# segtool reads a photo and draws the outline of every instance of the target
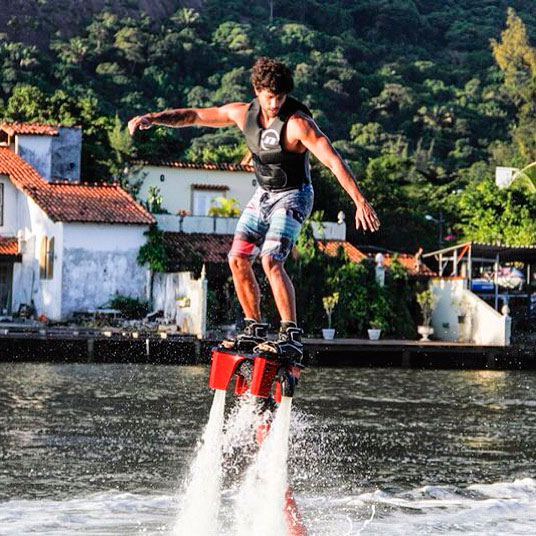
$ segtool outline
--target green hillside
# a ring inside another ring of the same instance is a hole
[[[40,0],[36,2],[12,2],[0,15],[0,117],[9,120],[39,120],[81,125],[84,130],[83,172],[87,181],[120,178],[125,164],[131,158],[170,158],[239,161],[246,149],[237,130],[155,128],[136,137],[133,144],[118,129],[133,115],[168,107],[207,106],[251,98],[248,69],[260,54],[282,58],[295,71],[296,95],[313,110],[315,118],[353,167],[365,191],[379,211],[384,224],[377,236],[351,235],[355,243],[373,243],[403,250],[437,246],[437,225],[425,219],[426,213],[436,217],[442,209],[448,234],[484,238],[490,222],[499,226],[492,239],[536,240],[531,222],[536,210],[532,195],[520,189],[499,194],[492,185],[494,165],[522,166],[536,160],[536,140],[532,140],[536,80],[536,62],[523,30],[534,27],[533,7],[530,1],[474,0],[330,0],[202,1],[110,1]],[[316,207],[332,220],[342,207],[351,221],[351,205],[334,180],[315,164]],[[502,39],[509,6],[514,8],[509,20],[511,33]],[[496,39],[495,55],[489,40]]]

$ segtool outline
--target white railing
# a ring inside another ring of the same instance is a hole
[[[160,228],[165,231],[172,232],[197,233],[222,234],[234,234],[238,220],[238,218],[227,218],[207,216],[183,216],[164,214],[157,214],[155,217]],[[312,222],[313,226],[313,231],[315,238],[329,240],[340,240],[344,241],[346,238],[346,225],[344,222],[340,224],[335,222]]]

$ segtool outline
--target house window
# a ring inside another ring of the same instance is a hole
[[[40,273],[40,279],[52,279],[54,270],[54,253],[55,241],[54,237],[48,238],[44,235],[41,240],[40,255],[39,265]]]
[[[0,183],[0,226],[4,226],[4,184]]]
[[[217,190],[193,189],[192,206],[192,215],[197,216],[204,216],[208,215],[210,207],[218,205],[216,198],[225,195],[221,190]]]

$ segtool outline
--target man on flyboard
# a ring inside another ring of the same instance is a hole
[[[252,155],[255,172],[259,187],[245,208],[239,220],[229,255],[229,262],[237,295],[245,315],[245,329],[233,340],[223,341],[222,346],[241,352],[270,352],[299,361],[303,354],[302,331],[297,324],[294,287],[283,265],[297,239],[301,226],[312,211],[314,193],[310,177],[309,151],[332,172],[356,205],[355,223],[357,229],[376,231],[380,223],[375,211],[362,194],[350,169],[315,122],[306,106],[289,95],[294,86],[291,72],[284,64],[261,56],[252,67],[251,81],[256,97],[249,103],[237,102],[218,107],[165,110],[132,118],[127,125],[131,135],[138,129],[148,129],[154,124],[174,127],[197,126],[220,127],[235,125],[243,132]],[[268,324],[261,322],[260,301],[260,290],[251,265],[259,254],[281,319],[280,330],[276,341],[266,341]]]

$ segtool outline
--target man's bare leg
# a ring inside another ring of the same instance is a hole
[[[252,319],[260,322],[261,317],[260,308],[260,290],[249,259],[243,257],[233,256],[229,258],[229,263],[237,296],[246,318]]]
[[[282,322],[292,322],[296,323],[296,313],[295,292],[294,287],[282,263],[273,259],[272,257],[266,256],[262,258],[262,265],[273,293],[275,303],[279,313]]]
[[[281,327],[276,341],[269,341],[259,344],[256,348],[257,351],[266,352],[272,352],[284,357],[289,357],[296,360],[301,360],[303,353],[303,344],[301,340],[302,330],[296,325],[296,315],[295,292],[293,285],[281,262],[275,260],[268,256],[262,258],[262,264],[272,290],[277,308],[281,318]]]

